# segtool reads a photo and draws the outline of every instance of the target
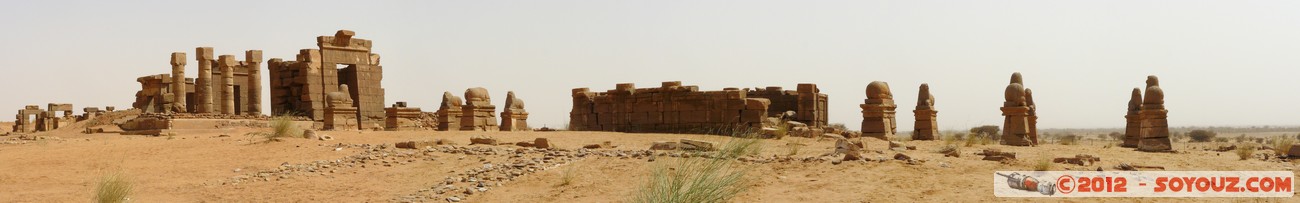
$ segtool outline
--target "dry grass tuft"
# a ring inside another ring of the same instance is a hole
[[[737,162],[733,159],[741,156],[754,154],[761,149],[760,140],[756,139],[752,132],[747,135],[733,134],[733,138],[725,144],[710,158],[701,157],[687,158],[682,158],[653,167],[652,174],[647,182],[635,193],[630,202],[645,203],[685,203],[708,202],[728,202],[737,195],[747,190],[752,186],[748,183],[751,178],[747,177],[748,172],[752,169],[752,165]]]
[[[98,182],[94,200],[100,203],[118,203],[127,202],[133,190],[133,184],[126,180],[123,173],[118,172],[116,173],[111,173],[106,175]]]
[[[1243,144],[1239,146],[1236,148],[1235,153],[1239,156],[1240,160],[1247,160],[1254,156],[1255,150],[1256,147],[1250,144]]]

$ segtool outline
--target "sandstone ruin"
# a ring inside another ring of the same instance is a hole
[[[928,84],[922,83],[920,87],[917,105],[914,111],[915,119],[913,140],[934,140],[940,135],[939,133],[937,121],[937,110],[935,110],[935,97],[930,93]]]
[[[171,74],[160,74],[136,78],[142,88],[135,94],[136,100],[132,105],[135,109],[141,109],[143,113],[183,113],[233,115],[261,115],[260,80],[261,50],[246,50],[244,61],[237,61],[233,55],[222,55],[214,60],[212,47],[197,47],[196,52],[199,70],[197,79],[185,78],[186,53],[182,52],[171,53]],[[214,81],[213,77],[219,78]],[[213,68],[214,63],[217,67]]]
[[[894,102],[888,83],[880,81],[873,81],[867,86],[866,90],[867,98],[861,106],[862,110],[863,118],[861,129],[863,137],[872,137],[887,140],[896,134],[896,129],[895,110],[897,106]]]
[[[460,118],[462,115],[461,111],[463,107],[463,100],[450,92],[444,92],[444,94],[439,109],[436,113],[438,122],[437,130],[442,131],[459,131],[461,127],[460,122]]]
[[[649,88],[636,88],[634,84],[627,83],[617,84],[615,89],[602,92],[593,92],[586,88],[576,88],[572,90],[573,107],[570,113],[570,130],[585,131],[650,132],[665,132],[674,133],[721,128],[743,127],[762,128],[768,122],[770,117],[781,117],[788,112],[793,112],[793,116],[785,118],[819,130],[827,126],[827,95],[821,93],[815,84],[799,84],[796,91],[783,90],[779,87],[768,87],[754,90],[734,88],[726,88],[721,91],[699,91],[697,86],[683,86],[680,81],[662,82],[661,87]]]
[[[1141,121],[1140,139],[1137,146],[1139,151],[1157,152],[1168,151],[1172,150],[1172,144],[1170,139],[1167,118],[1168,111],[1164,108],[1164,98],[1163,91],[1159,85],[1158,78],[1153,75],[1147,77],[1146,86],[1146,94],[1142,101],[1141,111],[1139,113]]]
[[[432,130],[436,127],[437,123],[432,113],[422,112],[420,108],[408,107],[407,102],[397,102],[388,108],[385,108],[386,116],[384,129],[390,131],[428,130]]]
[[[50,131],[67,126],[75,122],[91,118],[102,113],[95,108],[86,108],[85,115],[77,115],[73,114],[74,108],[72,104],[48,103],[46,109],[42,109],[37,105],[28,105],[18,111],[16,115],[12,130],[13,132],[26,133]]]
[[[528,126],[527,119],[529,114],[525,109],[524,101],[516,97],[514,91],[508,91],[504,109],[504,110],[501,114],[501,122],[500,131],[529,131],[532,129]]]
[[[1012,75],[1011,83],[1005,88],[1005,100],[1004,105],[1001,109],[1005,118],[1003,128],[1003,134],[1001,140],[1002,144],[1016,146],[1029,146],[1036,145],[1036,137],[1032,135],[1030,120],[1031,110],[1027,96],[1027,90],[1023,85],[1021,74],[1017,72]]]
[[[1134,88],[1132,91],[1130,100],[1128,106],[1127,114],[1125,116],[1127,122],[1126,123],[1125,133],[1123,137],[1123,140],[1120,146],[1128,148],[1136,148],[1141,139],[1142,124],[1141,113],[1143,100],[1140,88]]]
[[[466,102],[462,107],[460,121],[462,131],[496,131],[500,130],[496,119],[495,106],[491,104],[490,96],[487,89],[480,87],[466,89],[464,95]]]
[[[340,30],[333,36],[321,36],[316,38],[318,49],[304,49],[300,50],[295,61],[287,61],[277,58],[272,58],[267,62],[270,76],[271,108],[273,114],[295,114],[305,116],[319,123],[323,123],[330,119],[350,119],[347,121],[334,120],[337,122],[325,126],[354,128],[351,123],[355,123],[356,129],[383,125],[386,121],[384,90],[381,86],[382,72],[379,55],[371,53],[372,41],[354,37],[356,33],[346,30]],[[334,114],[356,114],[348,116],[327,116],[326,111],[331,100],[326,96],[334,92],[345,92],[350,106],[355,108],[355,113],[351,112],[349,107],[340,106]],[[349,87],[345,91],[338,87]]]

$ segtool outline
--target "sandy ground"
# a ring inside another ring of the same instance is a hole
[[[246,176],[255,171],[276,169],[283,164],[298,164],[342,159],[362,152],[359,148],[335,148],[340,144],[390,144],[402,141],[445,139],[464,145],[474,135],[488,135],[505,142],[525,141],[543,137],[562,148],[575,149],[583,145],[610,141],[620,149],[647,149],[652,141],[670,141],[686,138],[724,142],[729,138],[706,135],[640,134],[594,132],[320,132],[335,138],[331,141],[297,139],[268,143],[252,143],[243,133],[261,129],[233,129],[226,133],[196,134],[156,137],[61,132],[37,134],[57,138],[0,145],[0,202],[83,202],[91,200],[98,180],[107,173],[123,172],[136,187],[132,202],[392,202],[435,186],[445,178],[504,158],[497,156],[431,153],[434,160],[415,160],[386,167],[340,168],[333,172],[301,173],[268,181],[231,182],[233,177]],[[1085,154],[1099,156],[1103,160],[1094,166],[1054,165],[1054,170],[1108,170],[1121,163],[1164,166],[1169,170],[1295,170],[1297,163],[1259,160],[1238,161],[1236,155],[1198,149],[1212,144],[1177,144],[1178,153],[1143,153],[1097,141],[1074,145],[1048,145],[1036,147],[1014,147],[991,145],[963,146],[962,157],[945,157],[935,151],[944,145],[943,141],[906,141],[917,150],[894,151],[886,149],[887,141],[867,139],[867,157],[890,157],[899,152],[927,161],[916,166],[901,161],[829,163],[749,163],[752,189],[739,195],[734,202],[1142,202],[1176,202],[1199,201],[1224,202],[1298,202],[1297,198],[1217,198],[1197,199],[1175,198],[1088,198],[1054,199],[1000,198],[993,196],[990,174],[997,170],[1030,170],[1037,160]],[[467,197],[465,202],[625,202],[649,176],[651,167],[670,162],[668,157],[651,163],[644,159],[590,156],[547,170],[525,175],[491,190]],[[803,143],[796,157],[815,156],[832,151],[833,142],[804,138],[789,138],[782,140],[763,140],[763,156],[786,155],[791,151],[790,143]],[[1020,161],[1012,164],[984,161],[973,153],[988,147],[1019,153]],[[560,185],[564,173],[573,173],[573,184]],[[14,135],[0,139],[14,140]],[[512,146],[492,146],[502,148],[517,148]]]

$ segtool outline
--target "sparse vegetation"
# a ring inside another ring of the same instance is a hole
[[[1256,146],[1254,146],[1250,144],[1244,144],[1239,146],[1238,146],[1235,151],[1236,155],[1238,155],[1241,161],[1242,160],[1247,160],[1254,156]]]
[[[1272,147],[1276,155],[1280,156],[1284,156],[1288,155],[1291,147],[1296,141],[1287,137],[1280,137],[1276,141],[1275,139]]]
[[[1049,159],[1041,159],[1037,161],[1036,161],[1033,167],[1034,171],[1047,171],[1051,169],[1053,165],[1052,161]]]
[[[842,132],[850,130],[846,127],[846,125],[842,123],[834,123],[827,126],[830,128],[836,129]]]
[[[268,142],[281,141],[282,138],[302,138],[304,131],[295,124],[292,116],[286,116],[277,116],[270,119],[268,125],[272,130],[269,132],[255,132],[249,133],[250,137],[256,136],[260,136],[264,138],[264,142]]]
[[[94,198],[95,202],[104,203],[118,203],[127,202],[133,190],[133,184],[127,181],[123,173],[118,172],[108,174],[101,178],[97,184],[95,196]]]
[[[1214,142],[1219,142],[1224,143],[1229,142],[1229,139],[1224,137],[1216,137],[1215,139],[1214,137]]]
[[[803,146],[805,145],[802,140],[803,139],[796,139],[801,141],[795,141],[789,142],[786,144],[787,150],[787,156],[794,156],[798,154]]]
[[[1207,142],[1214,141],[1218,142],[1218,139],[1216,139],[1217,134],[1213,131],[1205,130],[1194,130],[1190,132],[1189,131],[1188,135],[1191,139],[1192,142]],[[1223,140],[1226,141],[1226,138]]]
[[[666,202],[670,203],[719,202],[727,202],[750,187],[748,173],[752,168],[732,160],[737,157],[757,152],[761,148],[759,140],[752,139],[748,136],[735,136],[720,149],[713,158],[682,158],[653,167],[650,178],[633,196],[631,202],[646,203],[655,203]]]
[[[1112,132],[1107,135],[1113,140],[1122,140],[1124,135],[1123,133],[1117,132]]]
[[[988,136],[988,138],[994,140],[998,140],[998,136],[993,135],[1000,135],[1000,127],[995,125],[984,125],[986,126],[975,127],[970,129],[970,134],[977,135]]]
[[[561,181],[558,186],[566,186],[571,185],[579,174],[576,172],[577,168],[577,166],[573,164],[570,164],[562,173],[561,177]]]
[[[1080,135],[1068,134],[1070,135],[1065,135],[1060,137],[1058,142],[1062,145],[1076,145],[1080,139]]]

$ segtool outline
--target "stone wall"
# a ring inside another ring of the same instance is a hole
[[[381,86],[382,74],[382,67],[379,62],[379,55],[371,53],[372,41],[354,37],[356,33],[346,30],[340,30],[333,36],[321,36],[317,38],[318,49],[301,49],[295,61],[287,61],[277,58],[270,59],[267,63],[270,76],[271,110],[277,114],[296,114],[310,117],[321,123],[326,119],[325,111],[327,107],[326,94],[339,91],[340,85],[347,85],[350,98],[357,110],[360,126],[382,126],[386,118],[384,96],[384,90]]]
[[[699,91],[697,86],[682,86],[680,81],[662,82],[661,87],[636,89],[634,84],[617,84],[615,89],[602,92],[593,92],[586,88],[577,88],[572,90],[573,106],[570,115],[569,130],[634,132],[687,132],[700,129],[741,126],[760,128],[769,116],[775,116],[787,111],[797,111],[796,121],[807,123],[811,126],[822,127],[826,125],[826,94],[821,94],[814,84],[800,84],[798,91],[783,91],[778,87],[765,88],[761,90],[743,90],[736,88],[727,88],[721,91]]]

